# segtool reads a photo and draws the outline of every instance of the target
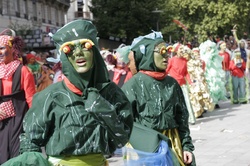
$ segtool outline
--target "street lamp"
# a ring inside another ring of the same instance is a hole
[[[157,8],[153,11],[151,12],[153,13],[157,13],[155,14],[159,13],[157,14],[164,12],[162,10],[158,10],[158,8]],[[159,20],[157,16],[156,29],[158,32],[159,30]]]

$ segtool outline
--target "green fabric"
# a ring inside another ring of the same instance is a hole
[[[37,72],[39,72],[40,66],[38,63],[33,63],[35,64],[27,64],[27,66],[31,69],[32,73]]]
[[[9,160],[3,164],[1,165],[4,166],[50,166],[49,162],[48,161],[43,155],[42,153],[34,152],[26,152],[16,157]]]
[[[76,20],[66,25],[57,31],[53,38],[58,48],[65,42],[73,40],[86,38],[91,40],[96,44],[92,47],[94,63],[92,70],[83,74],[78,74],[73,67],[64,53],[59,51],[59,53],[62,63],[62,69],[63,73],[69,80],[73,84],[83,92],[82,96],[75,94],[65,85],[64,80],[51,85],[42,91],[34,95],[32,105],[24,118],[23,127],[24,125],[24,132],[20,137],[21,142],[20,149],[21,153],[32,151],[41,152],[41,147],[45,146],[46,154],[50,156],[70,156],[101,153],[104,154],[112,154],[118,148],[120,148],[128,142],[133,124],[131,106],[123,92],[115,83],[109,81],[108,74],[106,67],[98,49],[96,38],[96,30],[91,22],[82,20]]]
[[[130,51],[130,46],[123,46],[125,47],[117,48],[116,51],[119,55],[121,57],[118,57],[120,60],[126,64],[130,63],[129,62],[128,56]]]
[[[98,44],[97,39],[97,32],[95,27],[90,21],[82,20],[76,20],[67,24],[63,27],[58,30],[53,36],[52,38],[56,45],[57,49],[59,49],[62,44],[73,40],[82,39],[89,39],[94,42],[94,46],[92,47],[93,53],[94,65],[92,69],[86,73],[79,74],[76,71],[70,62],[69,62],[67,57],[64,52],[60,51],[56,53],[60,55],[60,58],[62,62],[62,71],[63,73],[70,81],[72,83],[78,88],[84,92],[86,88],[95,86],[99,83],[108,82],[109,80],[108,72],[105,65],[100,53]]]
[[[225,72],[222,68],[222,63],[223,59],[224,58],[219,55],[218,50],[215,43],[209,40],[208,40],[204,42],[199,46],[201,59],[204,60],[206,65],[205,70],[205,78],[209,89],[210,95],[213,100],[213,103],[217,104],[220,100],[227,100],[226,95],[226,86]]]
[[[88,89],[88,95],[86,99],[71,92],[62,81],[57,83],[53,84],[44,90],[34,95],[32,106],[27,113],[24,119],[24,131],[26,132],[21,135],[20,153],[28,151],[40,151],[40,147],[45,146],[46,154],[51,156],[70,155],[82,155],[92,153],[97,153],[110,154],[127,143],[132,129],[133,122],[131,110],[131,106],[123,92],[114,83],[110,83],[100,86],[99,91],[95,88]]]
[[[140,70],[157,71],[161,71],[156,66],[154,62],[154,49],[156,45],[160,43],[165,42],[162,37],[158,37],[155,33],[151,33],[150,35],[148,35],[141,37],[134,39],[133,43],[131,45],[131,51],[133,51],[135,55],[135,59],[136,67],[138,71]],[[153,37],[151,36],[152,35],[153,35]]]
[[[157,131],[142,125],[138,123],[134,123],[132,131],[129,142],[132,146],[134,149],[143,151],[144,152],[156,152],[162,140],[167,141],[165,142],[169,143],[169,139],[164,135],[158,132]],[[168,145],[171,147],[171,144]]]
[[[189,115],[185,103],[184,97],[181,89],[179,85],[176,80],[171,77],[167,76],[164,80],[158,81],[151,77],[139,72],[135,75],[123,85],[122,90],[124,91],[132,105],[134,118],[134,121],[139,123],[143,125],[161,132],[161,131],[176,128],[178,129],[180,138],[182,144],[183,150],[191,151],[195,150],[193,145],[188,124],[188,117]]]

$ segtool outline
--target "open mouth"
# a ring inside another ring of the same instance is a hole
[[[76,64],[79,66],[84,66],[86,64],[86,60],[83,58],[78,59],[76,60]]]
[[[164,60],[163,63],[163,64],[167,65],[168,64],[168,60]]]

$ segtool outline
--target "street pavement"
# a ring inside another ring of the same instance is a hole
[[[195,149],[194,153],[196,158],[196,162],[197,166],[250,166],[250,104],[231,104],[229,100],[219,102],[220,108],[213,111],[204,113],[204,117],[197,120],[195,125],[190,125],[190,129],[191,135]],[[121,150],[119,148],[113,157],[109,158],[109,166],[120,166],[124,165],[123,163]]]

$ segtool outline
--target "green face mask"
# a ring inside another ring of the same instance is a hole
[[[85,73],[89,71],[92,68],[93,64],[93,52],[91,48],[87,48],[85,47],[86,43],[74,42],[74,45],[70,45],[68,46],[70,51],[65,55],[67,55],[70,62],[74,68],[78,73]]]
[[[165,43],[161,43],[159,44],[155,47],[154,54],[154,62],[156,67],[161,70],[165,70],[167,67],[168,57],[169,59],[167,52],[166,45]]]

